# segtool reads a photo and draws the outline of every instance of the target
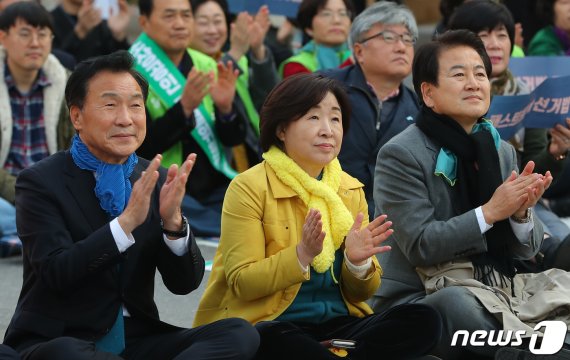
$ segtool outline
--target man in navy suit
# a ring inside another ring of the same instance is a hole
[[[135,151],[143,141],[146,133],[145,102],[149,87],[142,76],[132,69],[134,59],[125,51],[81,62],[69,80],[64,93],[76,133],[70,150],[58,153],[21,172],[16,184],[17,226],[23,245],[24,281],[16,310],[5,336],[5,343],[19,352],[23,359],[248,359],[254,356],[259,340],[254,328],[242,319],[229,319],[193,329],[180,328],[161,322],[153,299],[155,273],[158,269],[167,288],[175,294],[187,294],[198,287],[204,274],[204,262],[186,219],[181,215],[180,206],[188,176],[196,160],[196,154],[190,154],[179,169],[175,164],[167,170],[160,168],[161,155],[149,161],[137,157]]]

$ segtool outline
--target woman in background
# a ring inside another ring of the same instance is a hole
[[[280,65],[279,72],[283,78],[299,73],[307,73],[325,69],[337,68],[350,58],[351,53],[347,41],[354,12],[351,0],[303,0],[298,9],[297,18],[298,26],[312,39],[300,49],[299,53],[286,60]]]

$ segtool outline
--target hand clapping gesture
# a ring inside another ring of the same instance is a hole
[[[392,221],[385,221],[388,215],[381,215],[368,224],[365,228],[361,228],[364,215],[359,213],[354,222],[353,226],[347,235],[345,241],[345,248],[347,260],[354,265],[358,266],[364,264],[369,257],[391,250],[391,246],[380,246],[394,231],[390,228]]]
[[[147,168],[133,185],[129,201],[123,212],[118,218],[119,223],[125,233],[130,233],[145,221],[149,211],[150,201],[154,188],[159,177],[158,171],[162,158],[160,154],[154,157]],[[185,185],[188,177],[194,165],[196,158],[196,154],[190,154],[180,168],[173,163],[168,170],[166,180],[161,189],[160,194],[160,203],[159,212],[164,224],[164,227],[168,229],[180,229],[182,222],[180,207],[185,191]]]
[[[507,180],[497,188],[491,198],[482,208],[483,213],[486,223],[491,225],[498,221],[506,219],[513,215],[517,217],[523,217],[529,207],[533,207],[543,194],[545,190],[549,187],[553,179],[549,171],[544,175],[533,173],[535,164],[531,161],[529,161],[519,176],[514,170]]]
[[[266,56],[266,49],[264,44],[264,40],[269,29],[271,25],[269,15],[270,15],[268,6],[263,4],[255,16],[249,27],[249,43],[252,54],[258,61],[263,61]]]
[[[212,84],[210,88],[210,94],[216,106],[222,114],[229,114],[231,111],[236,89],[236,83],[239,73],[237,69],[234,70],[232,61],[228,61],[226,65],[221,62],[217,64],[218,74],[217,79]]]
[[[214,80],[214,72],[206,73],[200,72],[194,66],[189,73],[187,79],[180,101],[182,107],[186,117],[190,117],[191,113],[200,105],[205,95],[210,91],[210,87]]]
[[[326,234],[322,230],[322,223],[320,211],[314,209],[310,209],[306,217],[303,227],[301,242],[297,246],[297,253],[300,263],[306,268],[313,260],[316,256],[320,254],[323,248],[323,242]]]
[[[78,38],[81,39],[85,38],[90,31],[94,28],[101,23],[102,19],[101,15],[101,11],[94,6],[94,0],[83,0],[82,4],[78,12],[77,17],[77,23],[74,30]]]
[[[566,119],[567,126],[559,124],[550,130],[551,140],[549,147],[549,152],[555,157],[566,154],[570,149],[570,118]]]
[[[126,38],[127,34],[127,28],[129,24],[131,15],[126,0],[118,0],[119,11],[115,15],[112,11],[107,21],[107,24],[114,38],[118,41],[122,41]]]

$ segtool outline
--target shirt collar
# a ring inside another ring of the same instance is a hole
[[[379,98],[380,101],[384,102],[398,96],[400,91],[399,88],[400,87],[397,87],[385,97],[383,98]],[[368,81],[367,84],[369,88],[376,97],[378,98],[378,95],[375,90],[373,86]]]
[[[43,70],[44,69],[40,69],[37,76],[30,90],[31,93],[39,88],[44,88],[52,84]],[[5,76],[4,80],[6,84],[9,89],[17,89],[14,78],[12,76],[8,65],[5,62],[4,71]]]

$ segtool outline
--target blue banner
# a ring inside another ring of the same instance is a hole
[[[295,18],[296,16],[298,7],[302,0],[228,0],[228,4],[230,12],[235,14],[243,11],[247,11],[251,14],[255,14],[262,5],[267,5],[271,14],[274,15],[283,15],[287,17]]]
[[[565,119],[569,117],[570,107],[570,76],[550,78],[545,80],[533,91],[529,95],[509,96],[495,96],[492,98],[491,105],[486,117],[491,120],[500,133],[502,138],[506,140],[510,139],[518,130],[524,127],[529,128],[552,128],[558,123],[566,125]]]
[[[570,76],[570,57],[568,56],[540,57],[528,56],[529,57],[517,58],[511,58],[509,64],[509,68],[513,75],[527,85],[530,91],[534,90],[537,87],[547,78],[565,76]]]

